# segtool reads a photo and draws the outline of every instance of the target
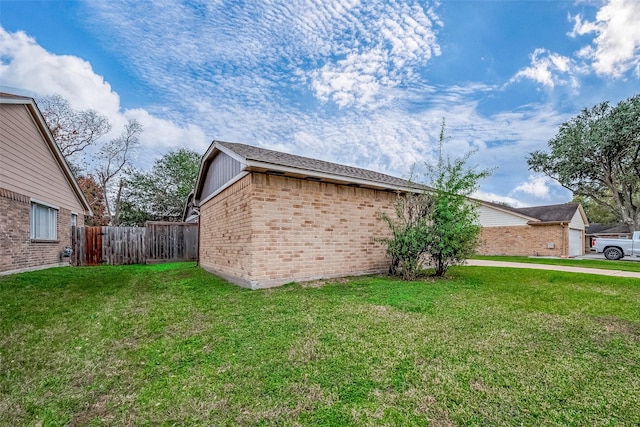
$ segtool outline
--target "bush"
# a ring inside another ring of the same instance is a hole
[[[395,218],[383,213],[379,215],[391,230],[391,237],[381,240],[387,247],[387,253],[391,259],[389,274],[401,276],[404,280],[413,280],[419,275],[425,257],[434,268],[436,277],[443,277],[450,266],[463,263],[475,251],[481,229],[478,223],[478,203],[468,197],[478,188],[479,180],[490,175],[490,170],[477,171],[473,168],[468,168],[467,163],[473,152],[453,161],[442,156],[442,146],[444,139],[444,120],[440,136],[440,148],[438,161],[435,166],[427,165],[431,186],[416,186],[416,193],[399,194],[395,204]]]

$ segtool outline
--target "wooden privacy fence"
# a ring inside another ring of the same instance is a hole
[[[145,227],[72,227],[72,264],[78,266],[107,264],[114,265],[156,263],[163,262],[196,260],[198,247],[198,225],[190,223],[160,222],[147,222]]]

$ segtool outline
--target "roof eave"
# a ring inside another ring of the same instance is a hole
[[[202,158],[194,192],[194,203],[200,203],[200,196],[206,177],[208,166],[218,153],[221,152],[228,155],[241,163],[241,170],[245,172],[260,172],[264,173],[268,171],[280,172],[282,175],[300,178],[316,178],[322,181],[347,185],[354,184],[361,187],[387,191],[402,192],[418,192],[428,190],[417,185],[415,187],[398,185],[376,181],[350,177],[342,175],[315,171],[307,169],[285,166],[277,164],[248,159],[238,154],[231,149],[219,144],[220,141],[214,140]]]
[[[544,221],[537,220],[533,221],[529,221],[527,224],[529,225],[536,226],[541,226],[562,225],[567,225],[571,222],[569,221]]]

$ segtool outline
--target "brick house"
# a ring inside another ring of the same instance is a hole
[[[194,206],[199,206],[200,239],[199,262],[202,267],[236,284],[254,289],[269,287],[296,281],[384,272],[389,268],[384,246],[373,240],[387,235],[387,228],[376,218],[380,211],[391,212],[397,192],[411,191],[411,185],[408,181],[372,171],[264,149],[242,144],[214,141],[203,157],[193,199]]]
[[[0,275],[32,269],[70,264],[63,254],[64,248],[71,245],[71,225],[83,226],[84,216],[91,214],[90,206],[81,191],[68,165],[55,142],[33,98],[0,93]]]
[[[514,208],[487,202],[481,202],[479,220],[482,227],[481,240],[477,253],[481,255],[553,256],[564,257],[579,256],[584,254],[584,244],[585,228],[588,224],[585,213],[581,205],[577,203],[521,208]]]

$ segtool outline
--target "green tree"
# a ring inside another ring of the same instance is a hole
[[[200,155],[194,151],[184,148],[166,154],[156,161],[150,172],[135,171],[131,173],[125,181],[124,198],[121,208],[121,223],[129,225],[142,225],[146,220],[180,221],[188,195],[194,188],[200,164]]]
[[[435,167],[430,167],[433,204],[429,236],[428,253],[437,277],[443,277],[450,266],[461,264],[473,254],[479,242],[481,227],[478,221],[478,204],[469,198],[478,188],[480,180],[489,176],[492,171],[487,169],[479,171],[474,167],[470,168],[466,165],[474,152],[467,153],[464,157],[453,160],[443,157],[442,146],[444,139],[444,121],[440,137],[440,153],[438,161]]]
[[[401,276],[408,281],[417,277],[424,261],[433,266],[437,277],[444,277],[450,266],[460,264],[473,254],[477,245],[481,228],[478,222],[478,204],[468,197],[477,190],[479,181],[491,174],[490,170],[479,171],[466,165],[474,152],[454,160],[444,157],[443,150],[445,124],[443,120],[439,141],[440,145],[438,162],[433,166],[427,164],[430,186],[416,186],[416,192],[404,195],[399,195],[395,205],[395,218],[383,213],[381,217],[390,229],[391,237],[381,240],[387,245],[387,253],[391,258],[390,273]]]
[[[614,108],[605,102],[588,109],[584,109],[579,115],[561,125],[558,134],[548,142],[550,152],[534,151],[528,159],[529,168],[534,171],[541,172],[554,179],[577,196],[582,196],[597,204],[606,210],[614,212],[624,223],[628,224],[636,230],[640,230],[640,95],[636,95],[618,103]]]
[[[605,206],[596,203],[588,197],[575,195],[572,200],[573,203],[579,203],[582,205],[588,220],[591,223],[608,224],[612,224],[621,222],[620,213],[609,205]]]

